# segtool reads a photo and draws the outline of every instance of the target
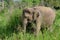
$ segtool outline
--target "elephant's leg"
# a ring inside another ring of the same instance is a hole
[[[39,23],[37,23],[36,29],[36,33],[37,37],[41,28],[41,24]]]
[[[48,30],[48,31],[52,32],[53,30],[53,26],[52,28],[53,24],[54,23],[50,24],[49,24],[47,28]]]
[[[26,31],[27,19],[24,19],[23,22],[23,36],[24,34],[23,40],[26,40],[26,34],[25,36],[26,32]]]
[[[41,28],[41,23],[39,19],[37,19],[36,22],[36,28],[35,35],[38,36],[39,34],[39,32]]]
[[[35,32],[34,35],[36,40],[39,40],[39,35],[38,37],[39,33],[39,32],[41,28],[41,22],[38,20],[36,20]]]
[[[26,31],[27,19],[24,19],[23,22],[23,31],[25,35]]]
[[[52,32],[53,30],[52,25],[48,27],[48,31]]]

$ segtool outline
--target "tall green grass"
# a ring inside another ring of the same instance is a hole
[[[5,9],[2,13],[1,11],[0,18],[0,39],[3,40],[1,39],[6,40],[25,40],[23,38],[24,36],[22,31],[19,31],[21,30],[16,28],[21,27],[22,23],[21,17],[22,13],[22,10],[18,9],[14,9],[14,10],[11,15],[10,13],[9,13],[7,9]],[[56,13],[56,17],[54,25],[53,23],[53,27],[54,29],[52,33],[51,33],[48,31],[44,30],[44,34],[42,34],[41,31],[39,35],[38,38],[35,38],[33,34],[27,33],[26,34],[26,38],[25,36],[26,40],[60,40],[60,10],[57,10]],[[20,26],[19,27],[19,25],[20,25]]]

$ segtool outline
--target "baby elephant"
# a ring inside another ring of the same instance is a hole
[[[41,22],[41,26],[39,27],[46,28],[51,32],[54,31],[52,29],[52,25],[55,19],[55,17],[56,15],[54,10],[49,7],[39,6],[38,7],[34,7],[35,9],[40,11],[41,13],[42,19],[39,20],[43,20],[39,22]]]
[[[30,23],[33,22],[35,23],[35,29],[36,29],[34,33],[36,36],[37,36],[41,28],[41,27],[45,28],[45,27],[49,29],[47,30],[51,30],[52,28],[53,21],[55,20],[55,11],[52,9],[48,7],[40,6],[39,7],[27,8],[23,10],[23,15],[22,15],[23,17],[23,21],[24,33],[26,32],[26,27],[29,21]],[[43,25],[44,26],[42,26],[42,25]]]

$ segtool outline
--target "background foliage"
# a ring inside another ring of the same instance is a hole
[[[60,38],[60,16],[59,12],[60,14],[60,9],[58,8],[60,8],[60,7],[59,3],[60,5],[60,0],[3,0],[1,1],[0,2],[0,40],[23,40],[24,35],[23,37],[22,26],[22,19],[21,21],[22,17],[21,19],[22,14],[22,10],[26,7],[32,7],[41,5],[46,6],[53,7],[51,8],[59,9],[59,10],[57,10],[56,11],[56,17],[54,25],[53,23],[53,27],[54,29],[52,33],[51,33],[48,31],[44,30],[44,34],[42,35],[41,31],[37,39],[38,40],[60,40],[59,36]],[[34,38],[34,35],[29,33],[26,33],[26,40],[36,40],[36,38]]]

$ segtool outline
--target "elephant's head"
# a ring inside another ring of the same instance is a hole
[[[23,10],[23,16],[25,20],[26,18],[28,22],[31,22],[33,19],[33,9],[32,8],[28,8]]]

